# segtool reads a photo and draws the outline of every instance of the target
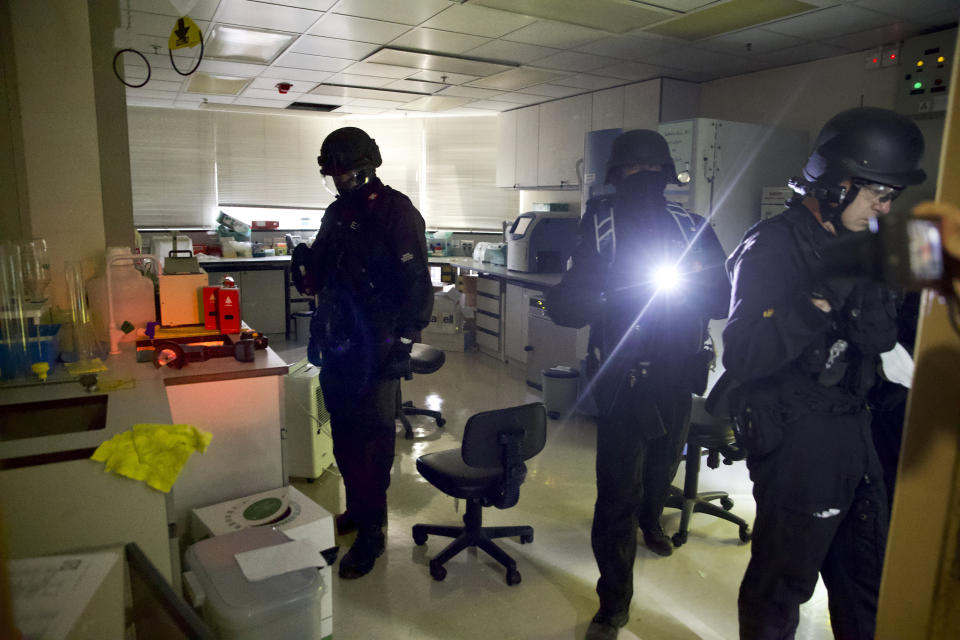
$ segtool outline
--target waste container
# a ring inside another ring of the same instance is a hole
[[[573,409],[577,402],[579,375],[578,370],[564,366],[556,366],[541,371],[542,397],[549,418],[559,419]]]
[[[324,586],[320,571],[311,567],[295,570],[254,582],[247,580],[235,558],[235,554],[289,542],[289,537],[271,527],[249,527],[238,531],[202,540],[189,547],[185,555],[187,567],[194,577],[184,579],[188,585],[195,584],[200,588],[203,616],[223,640],[259,640],[265,638],[276,640],[313,640],[321,637],[321,599]]]

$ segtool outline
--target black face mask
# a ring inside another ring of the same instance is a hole
[[[668,175],[661,171],[640,171],[622,178],[616,185],[617,195],[622,198],[632,207],[657,207],[662,208],[666,201],[663,194],[668,181]]]

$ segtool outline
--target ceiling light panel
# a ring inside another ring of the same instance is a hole
[[[470,4],[454,4],[425,22],[421,26],[433,29],[438,29],[493,38],[498,38],[510,32],[523,27],[534,22],[535,18],[514,13],[487,8]]]
[[[472,57],[483,58],[491,60],[500,60],[523,64],[557,53],[559,49],[503,40],[494,40],[467,52]]]
[[[546,20],[542,20],[510,33],[503,39],[559,49],[575,48],[608,36],[607,32],[571,24]]]
[[[377,49],[379,45],[373,44],[319,36],[306,35],[302,38],[291,48],[292,52],[355,60],[361,60]]]
[[[484,78],[469,83],[470,86],[506,91],[510,91],[525,88],[537,84],[556,81],[570,74],[567,73],[540,69],[526,68],[515,68]]]
[[[414,72],[410,67],[374,63],[366,61],[360,61],[350,66],[346,71],[353,74],[400,79],[407,77]]]
[[[796,0],[728,0],[728,2],[712,5],[706,8],[649,28],[648,32],[689,41],[699,40],[712,36],[749,27],[816,9],[814,5]]]
[[[242,2],[230,1],[222,3],[223,7],[218,12],[217,21],[221,23],[254,27],[265,29],[300,33],[306,30],[323,15],[320,11],[324,11],[334,4],[328,0],[319,4],[324,8],[317,10],[312,10],[258,2]]]
[[[329,84],[355,86],[375,88],[383,87],[395,81],[395,78],[390,78],[370,76],[348,73],[339,73],[329,76],[325,81]]]
[[[425,50],[443,53],[459,54],[488,42],[488,38],[477,36],[427,28],[416,28],[408,32],[391,42],[391,46]]]
[[[817,38],[824,39],[878,27],[890,22],[889,18],[881,14],[854,6],[842,5],[824,9],[788,19],[778,21],[764,26],[771,31],[799,37],[812,32],[817,34]]]
[[[486,76],[510,69],[509,65],[445,56],[414,52],[388,48],[384,48],[366,59],[366,62],[387,64],[418,69],[456,73],[478,76]]]
[[[210,32],[208,38],[205,42],[205,56],[212,58],[265,64],[269,64],[297,38],[296,34],[275,32],[218,24]]]
[[[327,95],[340,96],[348,98],[360,98],[386,100],[397,102],[408,102],[423,97],[419,94],[406,92],[401,92],[354,87],[340,86],[326,84],[322,84],[308,93],[316,95]]]
[[[423,111],[436,112],[458,107],[470,102],[470,98],[447,96],[431,96],[427,97],[423,97],[415,101],[403,105],[397,108],[403,110]]]
[[[355,61],[343,59],[297,53],[289,51],[280,56],[275,63],[275,66],[305,69],[315,71],[338,72],[343,70],[351,65]]]
[[[379,18],[386,15],[390,15],[392,20],[409,25],[419,24],[437,14],[452,4],[447,0],[340,0],[336,7],[338,13],[369,18]]]
[[[343,15],[335,13],[327,13],[307,32],[312,35],[337,38],[372,43],[384,44],[391,41],[408,30],[408,26],[395,23]]]
[[[251,82],[251,78],[235,77],[222,75],[218,75],[202,72],[197,72],[191,76],[188,84],[187,91],[191,93],[204,93],[220,95],[239,95],[247,85]]]
[[[266,65],[238,62],[214,60],[205,58],[201,63],[198,71],[219,75],[242,77],[248,77],[257,76],[262,72],[267,69]],[[152,60],[150,65],[155,66]],[[166,66],[169,67],[169,61]]]
[[[171,2],[166,2],[158,3],[154,0],[131,0],[130,5],[133,10],[147,11],[157,14],[161,14],[177,18],[183,15]],[[211,19],[221,0],[199,0],[190,11],[190,16],[194,21]]]
[[[409,91],[428,94],[433,94],[448,86],[448,85],[441,83],[402,79],[389,83],[386,88],[393,90]]]
[[[466,97],[474,99],[484,99],[493,97],[501,94],[502,92],[495,90],[464,86],[451,86],[439,92],[441,95],[445,95],[462,97]]]
[[[509,11],[525,15],[616,33],[622,33],[643,27],[676,16],[677,12],[637,2],[624,2],[620,0],[592,0],[588,3],[581,0],[471,0],[476,4],[491,8]]]

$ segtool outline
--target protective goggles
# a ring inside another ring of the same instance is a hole
[[[861,192],[866,192],[875,202],[882,203],[890,202],[898,197],[902,191],[902,187],[895,187],[878,183],[866,182],[855,182],[854,184],[859,188]]]

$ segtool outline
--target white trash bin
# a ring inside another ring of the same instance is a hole
[[[299,569],[254,582],[247,580],[235,558],[237,553],[283,544],[291,540],[286,535],[270,527],[249,527],[236,532],[217,536],[195,543],[186,550],[185,559],[189,571],[185,576],[185,589],[200,588],[201,593],[193,595],[200,600],[204,618],[222,640],[321,640],[321,596],[331,586],[323,584],[320,570],[313,568]]]
[[[576,405],[578,394],[579,371],[565,366],[556,366],[541,371],[542,397],[548,416],[552,419],[560,419],[572,410]]]

